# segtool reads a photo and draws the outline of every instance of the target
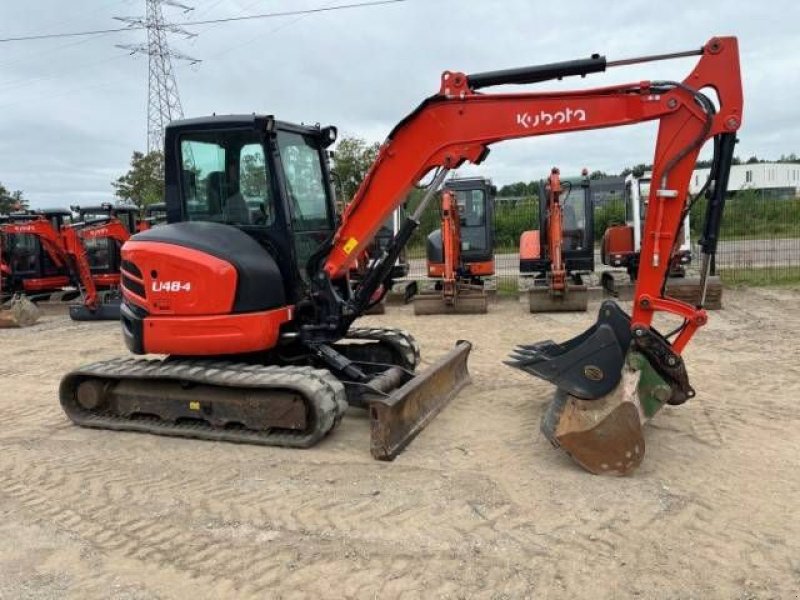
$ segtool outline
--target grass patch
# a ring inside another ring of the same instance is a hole
[[[719,270],[718,272],[724,284],[729,287],[800,286],[800,268],[775,267],[771,268],[749,269],[746,270],[730,269]]]

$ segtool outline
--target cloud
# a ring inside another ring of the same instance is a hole
[[[800,132],[795,101],[800,94],[800,73],[796,58],[796,30],[800,9],[795,1],[772,1],[768,10],[756,3],[735,6],[715,0],[701,4],[683,0],[666,4],[638,1],[609,3],[592,1],[549,3],[520,0],[412,0],[396,5],[194,28],[200,36],[191,41],[172,36],[172,47],[205,61],[195,68],[176,61],[176,73],[186,116],[242,112],[272,113],[284,120],[333,123],[343,131],[378,141],[425,97],[438,91],[440,73],[446,69],[472,72],[579,58],[598,51],[611,59],[698,47],[714,34],[739,36],[747,107],[738,155],[772,157],[800,151]],[[0,179],[7,187],[23,189],[35,205],[61,205],[106,199],[113,193],[109,182],[127,169],[131,152],[146,145],[147,58],[128,56],[114,44],[143,42],[141,31],[115,35],[3,45],[0,64]],[[540,178],[555,164],[568,174],[586,168],[616,172],[629,165],[652,160],[656,128],[644,125],[497,144],[485,164],[466,170],[490,176],[499,184]],[[112,27],[112,16],[138,14],[145,9],[139,0],[86,0],[79,3],[43,0],[34,4],[3,2],[0,8],[3,35]],[[539,85],[538,89],[564,89],[646,79],[682,78],[692,68],[692,59],[621,68],[589,77]],[[166,9],[175,20],[226,16],[339,4],[344,0],[298,0],[266,3],[243,0],[197,1],[196,17]]]

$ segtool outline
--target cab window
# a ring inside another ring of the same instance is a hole
[[[460,209],[461,225],[465,227],[482,227],[485,223],[485,194],[483,189],[476,189],[474,190],[462,190],[456,191],[456,200]]]
[[[270,173],[261,141],[255,132],[233,132],[189,133],[181,137],[181,192],[185,213],[189,221],[210,221],[238,225],[271,225],[274,221],[274,206]]]
[[[321,155],[317,140],[313,137],[291,132],[279,131],[277,139],[287,187],[288,199],[295,231],[332,230],[332,217],[329,206],[327,184],[321,164]]]

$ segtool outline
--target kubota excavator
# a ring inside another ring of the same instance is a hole
[[[520,242],[520,274],[534,273],[534,277],[528,288],[529,311],[533,313],[544,312],[585,311],[588,306],[588,286],[582,277],[594,269],[593,205],[588,174],[585,169],[579,182],[562,182],[559,169],[554,166],[547,180],[540,183],[539,229],[523,232]]]
[[[34,239],[56,271],[66,273],[47,280],[48,287],[74,285],[82,296],[81,303],[69,305],[70,317],[74,320],[119,320],[119,274],[107,273],[93,274],[84,243],[96,239],[121,239],[123,243],[129,236],[127,232],[116,218],[102,218],[87,222],[63,223],[60,229],[56,229],[50,219],[43,216],[24,215],[0,225],[3,236]],[[12,265],[11,270],[12,291],[23,292],[41,287],[30,288],[28,278],[21,278]],[[13,284],[19,278],[22,284]],[[33,279],[34,285],[41,280]],[[98,291],[98,287],[103,287],[104,291]]]
[[[485,160],[491,144],[503,140],[660,120],[652,189],[632,319],[611,301],[603,304],[597,325],[566,345],[547,342],[520,348],[513,365],[554,382],[563,390],[547,418],[557,426],[583,420],[567,410],[582,401],[590,414],[635,366],[664,383],[633,385],[632,396],[648,407],[650,399],[678,404],[692,395],[680,353],[707,317],[702,309],[664,298],[661,292],[669,251],[688,203],[688,180],[702,143],[715,139],[715,194],[709,205],[703,247],[708,256],[714,252],[735,136],[743,117],[737,39],[722,36],[693,51],[609,62],[604,57],[471,75],[446,71],[439,89],[392,130],[340,222],[336,225],[325,150],[335,139],[335,129],[292,125],[267,116],[220,116],[176,122],[165,130],[165,174],[167,211],[182,214],[187,222],[169,224],[135,235],[123,248],[122,334],[131,352],[171,355],[165,360],[116,359],[79,368],[63,377],[59,392],[62,408],[78,425],[209,439],[309,447],[336,426],[349,403],[369,405],[374,457],[391,458],[423,428],[466,379],[466,358],[471,345],[463,342],[424,373],[414,376],[418,348],[409,335],[392,330],[350,329],[353,322],[373,300],[374,292],[386,283],[396,259],[449,169]],[[611,66],[700,55],[700,61],[685,82],[647,81],[569,92],[479,93],[480,89],[496,85],[533,83],[602,71]],[[622,405],[573,438],[557,429],[553,438],[585,464],[597,462],[597,471],[620,470],[636,461],[629,431],[631,412]],[[431,172],[433,176],[424,199],[354,289],[346,279],[351,264],[412,187]],[[680,315],[683,324],[665,337],[650,327],[655,311]],[[717,92],[720,110],[700,91],[708,86]]]
[[[488,180],[478,177],[466,178],[454,178],[446,181],[441,198],[441,226],[429,234],[426,241],[426,252],[428,277],[436,280],[435,290],[420,290],[413,300],[415,315],[446,314],[482,314],[487,312],[488,299],[485,287],[485,279],[494,275],[495,270],[494,251],[494,225],[493,221],[495,188]]]
[[[628,300],[632,298],[634,284],[637,276],[640,257],[642,227],[647,211],[648,192],[651,185],[651,177],[638,177],[631,174],[624,179],[625,223],[608,227],[604,233],[601,246],[601,260],[604,265],[625,269],[624,271],[608,270],[601,274],[601,284],[609,294],[619,299]],[[671,257],[666,288],[666,295],[694,304],[698,303],[700,288],[700,278],[687,274],[687,266],[692,262],[690,214],[686,213]],[[712,272],[706,281],[706,295],[704,305],[706,309],[717,310],[722,308],[722,284],[720,278],[713,272],[714,266],[712,264]],[[707,190],[701,190],[697,196],[704,194]]]

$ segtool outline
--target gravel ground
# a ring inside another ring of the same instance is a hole
[[[488,315],[414,317],[410,307],[390,307],[386,315],[365,318],[363,323],[399,326],[417,335],[428,363],[462,337],[476,343],[469,363],[473,381],[393,464],[370,459],[368,420],[355,410],[330,437],[313,449],[298,451],[79,429],[62,414],[55,395],[60,375],[80,364],[124,354],[116,323],[73,323],[63,316],[49,316],[33,328],[0,332],[0,598],[582,598],[796,598],[800,584],[800,384],[800,292],[786,288],[725,292],[725,310],[715,313],[685,354],[697,397],[682,407],[667,408],[647,427],[647,456],[641,468],[628,478],[601,478],[584,473],[539,435],[538,423],[552,390],[546,384],[500,364],[514,344],[576,335],[593,321],[596,305],[586,314],[531,315],[512,300],[492,304]]]

